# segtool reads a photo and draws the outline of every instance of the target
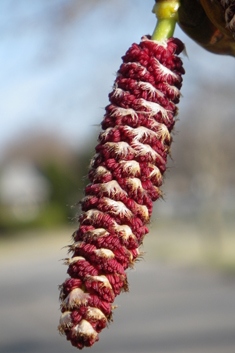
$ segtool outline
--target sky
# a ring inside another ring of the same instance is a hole
[[[14,0],[0,0],[0,94],[1,98],[0,111],[0,161],[8,146],[16,140],[26,138],[34,131],[43,131],[60,135],[74,147],[82,148],[94,135],[98,135],[100,123],[104,114],[104,108],[108,103],[108,95],[112,88],[116,73],[121,63],[121,58],[133,42],[139,42],[142,35],[152,33],[156,23],[156,16],[151,12],[154,4],[153,0],[127,0],[104,1],[98,6],[94,6],[66,23],[61,22],[59,9],[64,6],[65,0],[34,1],[26,0],[21,0],[16,3]],[[187,55],[182,55],[186,71],[182,92],[183,96],[180,105],[180,110],[186,109],[204,83],[211,82],[217,87],[221,83],[235,86],[234,82],[235,62],[233,57],[219,56],[207,52],[187,37],[178,27],[174,35],[181,39],[186,45]]]

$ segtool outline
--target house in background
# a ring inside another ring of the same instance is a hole
[[[19,159],[14,161],[9,161],[2,166],[0,173],[0,202],[17,221],[24,222],[28,222],[36,219],[42,206],[49,200],[50,194],[50,185],[47,179],[41,174],[30,160]]]

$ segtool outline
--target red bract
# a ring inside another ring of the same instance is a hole
[[[179,102],[183,70],[181,59],[177,56],[185,48],[179,40],[173,38],[161,43],[152,40],[148,37],[143,37],[139,45],[133,44],[123,58],[123,63],[118,71],[113,90],[109,96],[110,104],[106,108],[106,112],[102,124],[103,132],[100,133],[99,141],[89,174],[91,183],[86,187],[85,196],[81,203],[80,228],[73,234],[74,242],[70,247],[73,256],[65,260],[70,278],[61,285],[61,316],[59,330],[66,335],[73,345],[81,349],[85,346],[92,346],[99,338],[98,334],[107,324],[111,320],[114,298],[123,291],[129,290],[125,270],[133,265],[140,254],[139,248],[148,232],[146,225],[149,221],[152,211],[153,202],[161,196],[162,177],[166,169],[167,158],[172,139],[170,134],[173,128],[177,111],[175,104]]]

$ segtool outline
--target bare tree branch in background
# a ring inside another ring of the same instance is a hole
[[[57,60],[63,50],[63,45],[67,40],[66,36],[69,30],[85,18],[90,12],[94,12],[101,5],[106,3],[106,11],[114,13],[116,15],[120,14],[122,9],[131,5],[123,0],[49,0],[34,0],[36,1],[25,0],[17,1],[11,0],[2,5],[0,3],[0,12],[3,5],[3,15],[0,21],[0,35],[2,38],[9,37],[16,37],[28,34],[32,31],[42,34],[44,33],[44,46],[41,52],[41,58],[39,58],[39,63],[43,65],[48,61],[53,61]]]
[[[28,30],[32,27],[43,26],[51,26],[52,31],[63,30],[73,22],[78,20],[89,12],[100,6],[101,3],[112,3],[112,6],[115,6],[115,11],[117,10],[117,6],[124,1],[110,0],[49,0],[51,1],[43,0],[37,0],[33,1],[27,0],[21,0],[19,3],[14,0],[9,0],[5,6],[5,12],[8,16],[3,23],[0,23],[1,35],[2,36],[13,34],[19,31]]]

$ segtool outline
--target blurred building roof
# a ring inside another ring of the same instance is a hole
[[[19,161],[10,162],[3,167],[0,174],[0,198],[3,203],[8,204],[15,204],[15,203],[24,205],[25,203],[36,202],[40,203],[45,201],[48,199],[50,190],[49,183],[46,179],[37,169],[31,162],[19,160]]]
[[[19,220],[25,222],[34,219],[38,216],[41,204],[46,202],[48,200],[50,192],[50,186],[47,180],[30,161],[24,160],[19,160],[7,163],[2,167],[0,175],[0,201],[3,205],[7,206],[12,215]]]

